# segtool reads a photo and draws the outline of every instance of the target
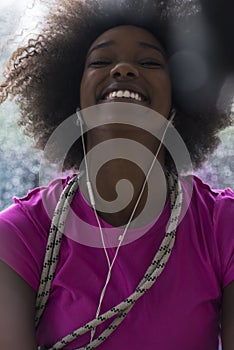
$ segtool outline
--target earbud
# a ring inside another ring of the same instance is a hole
[[[168,126],[171,127],[175,116],[176,114],[176,109],[174,108],[172,108],[170,112],[169,118],[168,121]]]
[[[76,125],[79,126],[83,125],[84,123],[82,118],[81,111],[79,107],[77,107],[76,112],[77,120],[76,121]]]

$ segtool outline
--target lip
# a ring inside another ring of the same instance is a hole
[[[133,99],[123,98],[114,98],[110,100],[101,100],[97,103],[99,104],[116,103],[121,103],[119,102],[133,104],[142,106],[147,107],[149,108],[150,106],[148,105],[150,104],[145,101],[138,101]]]
[[[99,103],[114,102],[123,102],[141,104],[145,105],[149,105],[150,104],[150,100],[147,94],[138,87],[140,86],[136,86],[128,84],[112,84],[102,91],[100,95],[99,102]],[[131,92],[137,93],[141,96],[142,100],[143,101],[139,101],[122,97],[116,97],[110,100],[108,100],[104,99],[104,97],[112,92],[117,91],[115,90],[120,90],[124,91],[127,90]]]

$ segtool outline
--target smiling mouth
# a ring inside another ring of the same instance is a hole
[[[115,90],[110,92],[109,92],[102,97],[102,102],[111,102],[118,101],[125,102],[140,103],[144,103],[148,101],[148,99],[143,95],[137,92],[132,91],[128,90]]]

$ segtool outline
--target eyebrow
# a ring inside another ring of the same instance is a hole
[[[109,40],[111,41],[104,41],[91,48],[88,52],[87,57],[95,50],[105,47],[112,45],[115,43],[113,40]]]
[[[140,42],[142,41],[136,43],[140,46],[144,48],[148,48],[153,49],[161,53],[162,54],[164,58],[166,58],[166,54],[165,53],[161,48],[156,45],[146,42]],[[114,40],[109,40],[111,41],[104,41],[96,45],[90,49],[87,55],[87,57],[94,51],[101,48],[110,46],[116,43],[115,42]]]
[[[154,49],[155,50],[161,53],[164,57],[165,59],[166,57],[166,55],[163,49],[162,49],[156,45],[146,42],[138,42],[138,43],[141,47]]]

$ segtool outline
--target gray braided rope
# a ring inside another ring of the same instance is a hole
[[[64,229],[66,220],[70,207],[70,205],[77,190],[79,185],[77,177],[72,178],[68,185],[64,189],[60,197],[55,210],[50,229],[42,271],[40,283],[37,295],[36,304],[36,313],[35,322],[37,327],[41,316],[43,312],[49,296],[51,284],[54,277],[59,255],[60,248]]]
[[[136,289],[134,293],[119,304],[73,332],[62,339],[48,350],[62,349],[64,346],[80,336],[94,329],[99,325],[116,315],[118,315],[114,321],[103,331],[103,333],[84,347],[77,349],[78,350],[90,350],[95,348],[108,338],[121,323],[130,311],[138,299],[150,289],[163,270],[170,256],[175,240],[175,235],[182,204],[182,189],[180,184],[174,176],[170,175],[168,180],[171,204],[171,216],[166,234],[151,264]],[[61,236],[64,228],[66,215],[67,215],[65,212],[69,210],[69,206],[78,187],[79,178],[75,176],[69,183],[62,193],[61,198],[57,206],[51,227],[57,228],[59,224],[59,241],[61,244]],[[45,306],[48,299],[52,279],[46,277],[46,273],[43,271],[41,283],[46,291],[46,295],[40,293],[40,307],[37,311],[37,324]],[[48,269],[48,261],[45,260],[43,267],[45,266],[50,273],[50,276],[54,276],[56,265],[55,259],[51,259],[51,269]],[[55,250],[58,255],[58,244]],[[47,241],[56,242],[52,238]],[[54,229],[50,231],[51,236],[54,232]]]

